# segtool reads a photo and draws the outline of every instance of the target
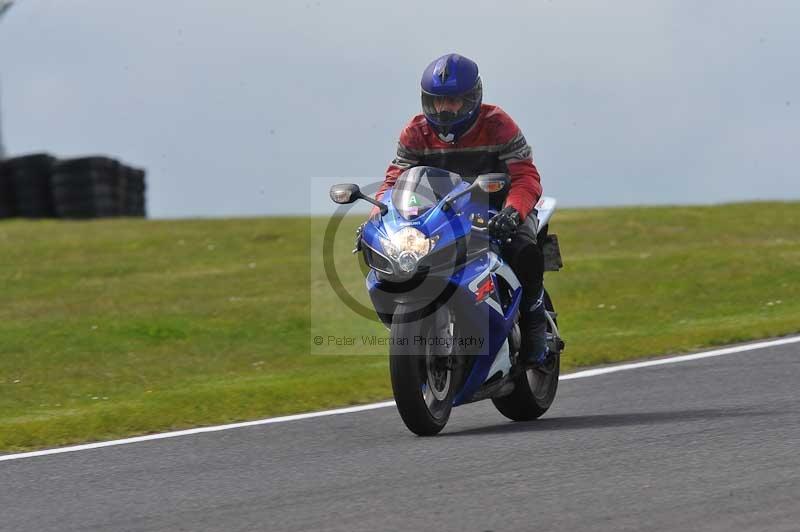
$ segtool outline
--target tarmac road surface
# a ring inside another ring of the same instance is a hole
[[[394,407],[53,455],[0,461],[0,531],[93,531],[412,530],[583,530],[800,531],[800,343],[729,355],[562,381],[554,407],[539,421],[515,424],[505,420],[488,401],[457,408],[442,435],[420,439],[406,430]]]

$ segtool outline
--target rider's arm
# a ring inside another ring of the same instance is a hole
[[[511,182],[511,186],[505,201],[505,206],[510,206],[519,212],[522,221],[530,213],[542,195],[542,187],[539,173],[534,164],[531,148],[517,125],[507,114],[505,114],[502,126],[498,129],[507,140],[503,143],[498,157],[506,163]]]

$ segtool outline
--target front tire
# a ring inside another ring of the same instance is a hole
[[[528,421],[536,419],[543,415],[551,406],[557,391],[560,372],[560,349],[554,335],[552,325],[548,322],[547,330],[549,347],[557,353],[547,365],[540,368],[528,369],[516,378],[513,392],[506,396],[492,399],[495,406],[500,413],[513,421]],[[544,299],[545,308],[549,312],[555,312],[549,295],[545,290]],[[557,323],[554,317],[553,322]]]
[[[396,307],[391,329],[392,341],[390,345],[390,372],[393,391],[398,411],[408,429],[419,436],[431,436],[441,432],[449,419],[456,387],[454,324],[452,314],[445,305],[429,316],[416,312],[403,303]],[[451,339],[450,347],[416,343],[417,338]]]

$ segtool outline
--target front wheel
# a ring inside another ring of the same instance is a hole
[[[528,421],[536,419],[543,415],[550,407],[556,394],[560,372],[560,353],[561,345],[553,325],[558,325],[554,317],[552,324],[548,322],[547,335],[549,347],[556,353],[548,364],[539,368],[528,369],[516,377],[514,391],[506,396],[492,399],[495,406],[501,414],[514,421]],[[549,295],[545,290],[544,299],[545,308],[548,312],[555,313]]]
[[[398,411],[408,429],[420,436],[430,436],[439,433],[444,427],[449,419],[456,387],[454,325],[453,315],[445,305],[429,316],[416,312],[401,303],[395,310],[395,316],[401,317],[392,321],[390,352],[390,372],[393,391]]]

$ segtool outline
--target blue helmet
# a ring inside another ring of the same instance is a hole
[[[424,115],[428,123],[445,142],[455,142],[477,121],[482,101],[482,85],[477,64],[468,58],[454,53],[437,58],[424,70],[421,80],[422,106]]]

